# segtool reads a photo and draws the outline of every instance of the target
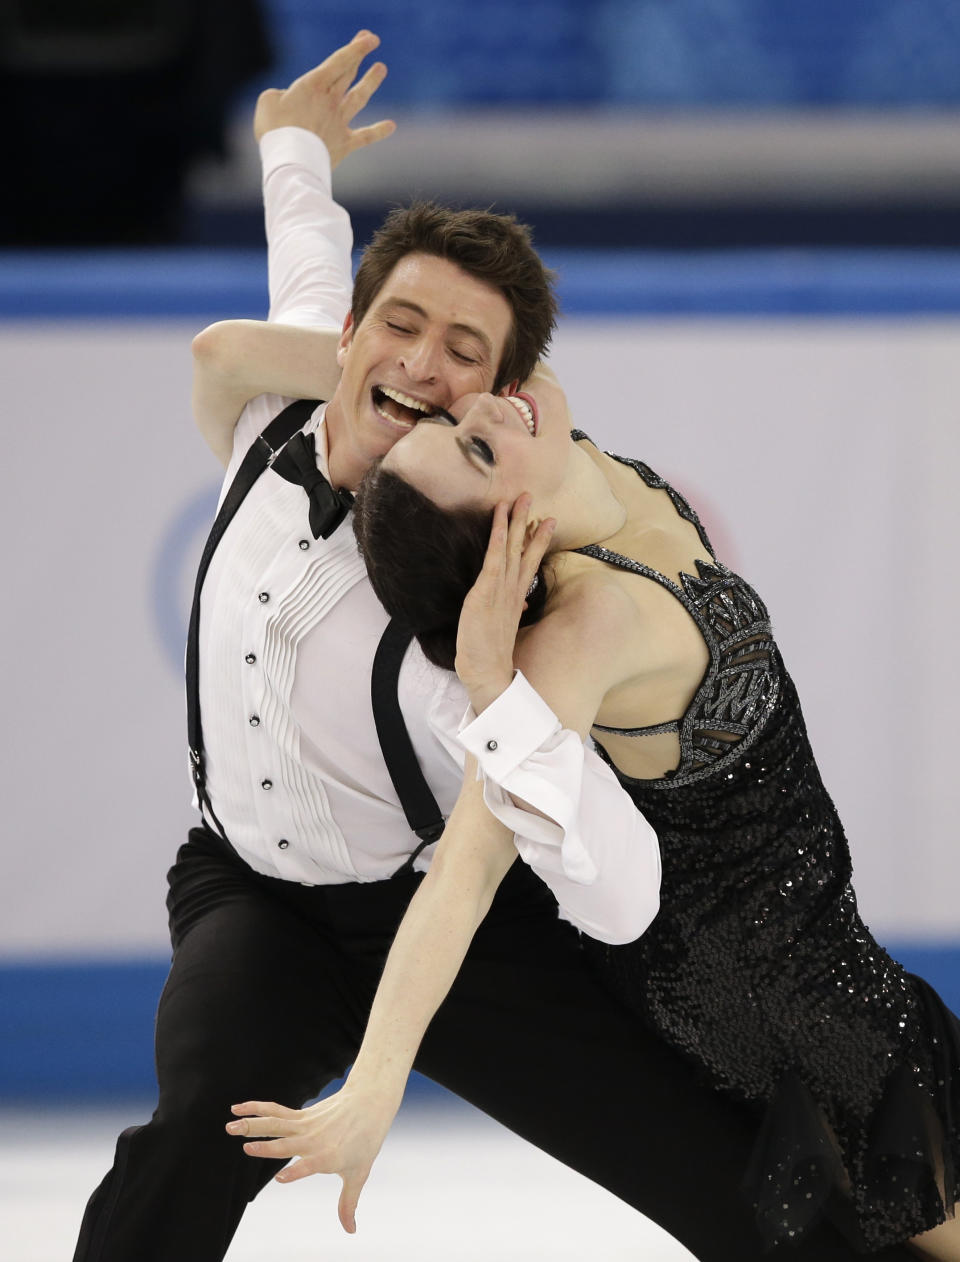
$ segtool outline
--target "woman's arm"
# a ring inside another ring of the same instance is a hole
[[[193,339],[194,372],[192,402],[197,425],[213,452],[226,466],[233,450],[233,433],[237,418],[251,399],[261,394],[275,394],[291,398],[330,399],[341,376],[336,357],[340,328],[317,329],[251,320],[228,320],[210,325]]]
[[[454,981],[474,935],[489,908],[499,884],[516,857],[512,833],[492,817],[484,805],[473,759],[466,766],[463,788],[426,874],[404,917],[390,951],[355,1064],[341,1090],[310,1108],[295,1111],[271,1102],[245,1102],[232,1108],[239,1118],[226,1126],[230,1134],[255,1137],[243,1145],[249,1155],[266,1158],[301,1158],[276,1176],[279,1182],[290,1182],[314,1173],[339,1173],[344,1182],[337,1213],[346,1232],[354,1232],[357,1200],[402,1099],[405,1084],[426,1029]]]
[[[459,744],[477,757],[484,781],[485,804],[514,834],[519,855],[553,891],[564,917],[592,937],[616,945],[634,940],[645,931],[659,910],[660,856],[656,834],[604,762],[584,744],[607,692],[636,673],[636,650],[644,635],[635,604],[602,572],[587,579],[568,579],[551,601],[550,613],[516,640],[516,630],[527,588],[542,556],[544,523],[527,544],[527,497],[519,497],[508,522],[505,505],[497,508],[483,571],[464,604],[457,644],[457,671],[469,693],[475,714],[459,735]],[[526,678],[513,677],[516,665]]]

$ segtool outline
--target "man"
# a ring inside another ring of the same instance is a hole
[[[194,830],[169,874],[174,959],[157,1015],[158,1107],[151,1122],[121,1135],[113,1168],[89,1201],[75,1257],[89,1262],[210,1262],[223,1256],[247,1203],[283,1163],[251,1159],[225,1130],[231,1104],[255,1097],[300,1106],[352,1062],[390,940],[424,868],[380,755],[369,700],[370,670],[386,619],[369,588],[348,527],[308,526],[308,501],[281,454],[251,485],[208,563],[195,633],[203,737],[193,752],[204,825]],[[656,857],[648,831],[611,780],[580,748],[578,769],[592,818],[539,819],[517,843],[523,859],[506,878],[418,1055],[417,1068],[655,1218],[703,1259],[760,1258],[759,1240],[736,1186],[753,1144],[750,1118],[696,1083],[686,1067],[600,989],[582,963],[576,935],[531,867],[553,888],[568,918],[587,927],[607,916],[604,847],[622,845],[621,829],[632,829],[639,878]],[[361,268],[336,353],[343,371],[326,408],[309,408],[301,430],[313,447],[307,481],[323,470],[335,487],[353,488],[367,466],[431,407],[446,405],[468,389],[499,389],[533,366],[553,323],[548,288],[521,231],[495,217],[458,217],[429,208],[393,219]],[[352,131],[349,123],[383,78],[379,67],[352,83],[376,37],[364,32],[289,89],[260,98],[255,125],[264,155],[272,318],[303,326],[305,358],[250,370],[251,356],[220,358],[217,327],[198,341],[197,417],[211,445],[227,463],[225,506],[264,427],[285,402],[263,395],[244,408],[253,387],[318,394],[314,329],[339,325],[348,301],[349,225],[329,196],[328,162],[389,133],[388,123]],[[400,699],[415,751],[445,812],[456,798],[462,777],[456,732],[463,701],[455,683],[409,652],[400,675]],[[494,780],[536,805],[541,776],[528,768],[528,755],[554,752],[567,738],[519,684],[491,719],[502,735],[482,741]],[[491,254],[483,233],[498,234],[519,261],[496,283],[472,270],[475,252]],[[563,858],[572,838],[594,856],[601,876],[592,886],[568,879]],[[854,1255],[827,1231],[796,1256],[825,1262]],[[541,328],[529,345],[528,322]]]

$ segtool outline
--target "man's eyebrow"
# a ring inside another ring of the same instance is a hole
[[[448,326],[453,330],[464,333],[480,342],[488,356],[492,358],[493,352],[493,345],[485,333],[473,326],[464,323],[456,322]],[[389,298],[383,304],[382,309],[398,308],[409,311],[424,319],[430,319],[427,311],[413,301],[399,298]]]

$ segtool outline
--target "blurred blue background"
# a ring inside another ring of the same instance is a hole
[[[285,84],[365,25],[381,34],[390,72],[376,108],[403,122],[392,153],[350,173],[341,191],[364,240],[388,202],[426,185],[433,195],[504,200],[537,221],[541,244],[705,248],[778,244],[956,246],[960,232],[960,155],[954,119],[960,103],[960,5],[951,0],[623,0],[484,0],[461,5],[429,0],[150,0],[12,0],[0,10],[0,102],[17,122],[7,140],[8,169],[18,176],[0,207],[0,240],[27,245],[158,242],[258,245],[261,239],[255,166],[250,160],[248,129],[256,92],[265,85]]]
[[[400,69],[382,91],[385,103],[440,110],[463,104],[523,104],[535,107],[575,103],[707,109],[721,105],[783,109],[799,107],[940,108],[960,104],[960,8],[950,0],[712,0],[532,0],[521,5],[509,0],[453,5],[443,0],[387,0],[363,5],[302,0],[267,0],[265,8],[274,38],[280,81],[299,73],[304,51],[349,40],[359,19],[380,35]]]

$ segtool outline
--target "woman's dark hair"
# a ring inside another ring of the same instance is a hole
[[[451,262],[470,275],[502,292],[512,310],[513,320],[493,385],[494,393],[515,380],[526,380],[549,344],[558,313],[553,287],[553,276],[534,250],[529,229],[513,216],[474,209],[454,209],[434,203],[418,202],[391,211],[364,251],[353,287],[352,312],[355,326],[360,324],[396,265],[409,254],[426,253]]]
[[[389,615],[414,632],[426,657],[436,665],[454,670],[458,623],[464,599],[480,573],[489,541],[493,511],[472,509],[444,510],[394,473],[383,470],[378,459],[364,477],[356,494],[352,525],[374,590]],[[521,626],[539,620],[548,595],[542,573],[521,620]]]

